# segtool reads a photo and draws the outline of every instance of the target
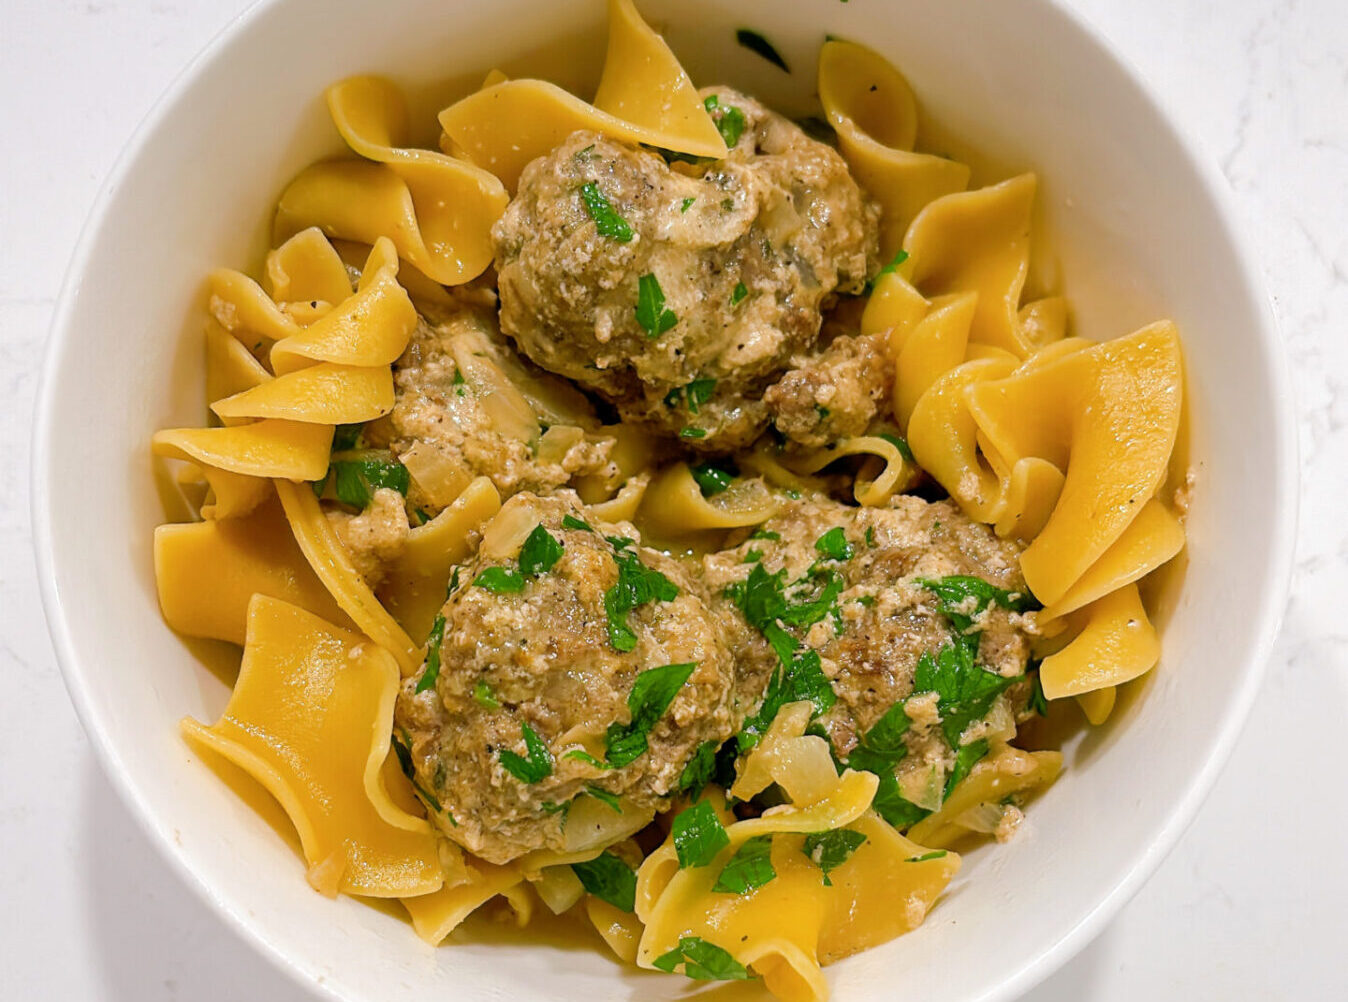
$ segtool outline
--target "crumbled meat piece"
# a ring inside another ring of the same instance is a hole
[[[892,384],[892,368],[886,355],[884,335],[839,336],[817,355],[793,359],[793,368],[766,391],[763,398],[776,428],[789,439],[809,447],[816,447],[864,433],[889,395]]]
[[[379,488],[374,493],[369,507],[357,515],[339,510],[329,510],[326,515],[336,534],[351,556],[356,567],[368,585],[373,588],[382,581],[388,565],[400,555],[405,547],[410,529],[402,494],[391,488]]]

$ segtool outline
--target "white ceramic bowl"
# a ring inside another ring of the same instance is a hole
[[[1166,314],[1181,323],[1187,357],[1192,451],[1200,481],[1189,524],[1189,570],[1164,634],[1165,656],[1150,685],[1077,749],[1063,778],[1034,804],[1028,829],[1010,844],[976,853],[921,930],[830,969],[838,1000],[887,1000],[898,983],[905,997],[965,1002],[1013,998],[1052,971],[1100,930],[1151,873],[1192,818],[1245,720],[1284,603],[1295,512],[1293,422],[1278,337],[1218,177],[1188,146],[1132,72],[1067,11],[1067,0],[991,4],[983,0],[869,0],[785,5],[774,0],[641,0],[698,83],[729,81],[791,110],[804,109],[812,92],[815,53],[826,31],[867,42],[894,60],[910,78],[929,117],[1006,169],[1037,169],[1052,254],[1084,335],[1108,339]],[[35,445],[34,518],[46,609],[68,687],[105,769],[153,840],[209,904],[295,977],[343,1000],[586,999],[678,996],[684,981],[624,971],[602,953],[479,933],[433,951],[394,918],[350,900],[329,901],[309,890],[294,852],[187,751],[176,727],[184,713],[213,720],[227,690],[160,621],[151,570],[151,529],[162,520],[147,444],[153,429],[203,420],[199,288],[210,267],[257,265],[272,203],[286,180],[311,159],[340,149],[320,102],[323,86],[351,72],[383,71],[409,86],[424,142],[433,140],[435,110],[492,68],[553,77],[588,94],[602,61],[603,3],[524,0],[277,0],[254,7],[207,48],[148,119],[108,183],[76,254],[51,334]],[[790,78],[734,44],[733,28],[763,29],[797,71]]]

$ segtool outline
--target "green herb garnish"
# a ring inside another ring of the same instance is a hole
[[[489,709],[498,709],[502,706],[490,686],[484,681],[480,680],[474,684],[473,695],[474,700],[480,705]]]
[[[435,686],[441,666],[441,647],[446,626],[446,619],[442,611],[435,617],[427,642],[427,651],[424,671],[414,690],[417,694],[431,689]]]
[[[333,478],[334,492],[339,501],[363,510],[371,504],[375,491],[380,488],[391,488],[406,496],[410,483],[410,475],[408,469],[387,453],[375,453],[362,456],[331,461],[329,473]]]
[[[705,99],[704,106],[713,119],[722,138],[728,149],[736,146],[747,125],[746,119],[742,111],[737,107],[729,105],[721,105],[717,95],[711,95]]]
[[[814,545],[816,550],[827,560],[840,561],[850,560],[854,554],[854,547],[846,540],[844,530],[840,527],[835,527],[830,529],[816,540]]]
[[[672,824],[672,838],[681,868],[701,867],[710,864],[721,850],[729,845],[729,838],[712,804],[706,800],[701,800],[677,814]]]
[[[627,724],[611,723],[606,732],[607,761],[613,768],[620,768],[634,761],[648,750],[647,737],[696,668],[696,661],[648,669],[637,676],[627,700],[631,720]]]
[[[830,871],[843,864],[868,838],[863,833],[850,829],[842,828],[807,834],[802,848],[805,855],[820,868],[823,874],[823,883],[827,886],[832,886]]]
[[[638,300],[635,310],[637,322],[646,332],[648,338],[655,339],[676,325],[677,317],[672,311],[666,308],[666,300],[659,282],[654,273],[648,273],[639,277]]]
[[[634,912],[636,885],[636,874],[624,861],[607,849],[593,860],[571,864],[572,869],[587,892],[625,912]]]
[[[954,767],[947,779],[944,793],[947,798],[957,785],[967,777],[973,766],[988,754],[990,746],[987,739],[982,739],[962,746],[957,749]]]
[[[607,790],[589,783],[585,789],[585,793],[604,804],[616,813],[622,813],[622,809],[619,796]]]
[[[923,653],[918,662],[914,677],[914,693],[937,692],[942,730],[952,748],[959,749],[959,737],[969,724],[984,717],[990,710],[997,697],[1010,686],[1023,680],[1023,676],[1005,677],[989,671],[976,664],[980,635],[960,635],[934,655],[929,651]]]
[[[541,525],[537,525],[526,538],[521,548],[519,559],[520,571],[526,577],[536,577],[550,570],[561,556],[563,551],[562,544]]]
[[[595,182],[591,181],[581,185],[580,194],[584,207],[595,223],[598,231],[601,235],[621,243],[631,242],[634,234],[628,222],[616,212],[611,204]]]
[[[1001,589],[978,577],[956,574],[936,580],[920,578],[916,581],[940,598],[941,611],[958,631],[966,631],[972,626],[976,617],[994,604],[1010,611],[1023,612],[1039,608],[1039,604],[1028,593]]]
[[[744,283],[741,281],[736,284],[731,294],[730,303],[732,307],[736,306],[748,296],[748,289]]]
[[[561,524],[563,528],[573,530],[593,532],[593,527],[587,523],[574,515],[568,514],[564,516]]]
[[[674,974],[682,963],[684,976],[697,980],[747,980],[752,977],[746,968],[741,964],[726,950],[697,936],[681,937],[678,946],[652,961],[654,968]]]
[[[696,201],[696,197],[685,197],[682,201],[680,211],[682,213],[686,213],[691,206]]]
[[[704,438],[707,434],[707,429],[696,427],[683,427],[679,433],[679,437],[689,439],[699,439]]]
[[[741,894],[757,889],[775,878],[776,872],[770,858],[772,843],[772,835],[758,835],[746,840],[726,863],[712,888],[714,892]]]
[[[725,469],[710,462],[703,462],[690,468],[691,474],[698,485],[704,497],[710,497],[723,492],[729,488],[733,482],[735,474],[732,470]]]
[[[522,591],[526,583],[523,576],[504,567],[495,566],[486,568],[475,577],[472,584],[497,594],[514,594]]]
[[[679,595],[678,588],[663,574],[644,565],[636,553],[618,547],[614,555],[618,570],[618,580],[605,592],[604,601],[610,645],[616,650],[625,653],[635,649],[637,639],[627,620],[628,613],[651,601],[671,601]]]
[[[718,747],[718,741],[711,739],[699,745],[681,771],[677,792],[688,794],[690,798],[696,799],[713,777]]]
[[[553,757],[547,745],[526,721],[520,726],[528,757],[524,757],[509,749],[501,749],[498,755],[499,763],[518,780],[527,784],[535,784],[550,776],[553,770]]]
[[[947,850],[936,850],[920,855],[906,858],[903,862],[912,863],[920,863],[943,858],[948,855]]]

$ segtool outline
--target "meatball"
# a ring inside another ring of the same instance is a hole
[[[818,719],[838,754],[845,759],[892,706],[903,699],[911,724],[904,738],[909,748],[899,770],[929,775],[934,765],[942,776],[954,765],[955,748],[942,734],[934,693],[911,699],[919,660],[951,644],[957,633],[938,596],[921,581],[969,575],[1013,594],[1029,595],[1019,569],[1018,548],[965,516],[949,501],[930,503],[914,496],[895,496],[886,507],[852,508],[824,498],[806,498],[789,502],[755,534],[732,548],[703,558],[707,588],[722,597],[715,601],[736,659],[745,703],[761,692],[779,664],[779,656],[758,627],[746,620],[742,595],[753,574],[761,591],[776,590],[794,605],[816,602],[816,613],[800,617],[798,626],[782,620],[805,649],[814,651],[837,700]],[[1034,613],[1015,612],[993,603],[985,611],[968,610],[979,631],[977,664],[1007,679],[1025,674],[1031,635],[1036,629]],[[988,729],[988,721],[1009,720],[1028,701],[1029,685],[1021,681],[998,696],[992,711],[957,738],[968,743]],[[748,597],[762,607],[763,595]]]
[[[457,572],[421,672],[405,681],[396,706],[396,733],[408,744],[415,780],[433,806],[432,817],[445,835],[486,860],[501,864],[536,849],[565,847],[566,805],[579,796],[620,797],[625,810],[652,813],[677,791],[683,770],[703,742],[721,743],[736,730],[734,667],[718,620],[684,569],[675,561],[634,541],[631,526],[587,525],[575,496],[543,498],[525,492],[512,497],[487,527],[477,556]]]
[[[772,416],[774,426],[787,438],[808,447],[818,447],[840,439],[864,434],[889,395],[892,384],[892,368],[885,349],[885,334],[866,336],[839,336],[817,355],[793,360],[794,367],[764,393],[763,400]]]
[[[862,194],[838,153],[757,102],[725,87],[703,91],[732,147],[722,161],[668,164],[658,153],[582,131],[524,169],[517,195],[494,227],[503,329],[533,361],[602,395],[616,406],[620,415],[702,450],[725,451],[752,441],[769,422],[761,392],[820,337],[821,311],[837,292],[860,293],[876,262],[878,210]]]
[[[615,439],[603,433],[588,401],[578,391],[521,359],[498,331],[494,297],[487,289],[458,290],[451,308],[426,307],[407,349],[395,365],[395,406],[389,417],[376,423],[367,437],[375,441],[382,439],[410,470],[413,483],[408,505],[433,514],[450,504],[473,476],[487,475],[504,496],[523,490],[547,492],[583,475],[611,475],[610,455]]]

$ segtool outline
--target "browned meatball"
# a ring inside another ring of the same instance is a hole
[[[704,91],[733,146],[725,159],[696,165],[668,164],[659,154],[587,132],[577,133],[524,170],[518,193],[495,228],[502,327],[537,364],[598,392],[616,404],[621,415],[702,449],[727,450],[754,440],[768,422],[761,392],[818,339],[823,307],[835,292],[860,292],[875,263],[877,211],[857,187],[838,153],[750,98],[724,87]]]
[[[421,672],[405,681],[397,704],[395,736],[409,745],[414,776],[442,833],[483,858],[499,864],[536,849],[566,847],[567,804],[581,796],[618,801],[625,810],[649,817],[679,786],[682,772],[701,743],[722,743],[739,724],[733,706],[734,668],[718,622],[680,564],[631,540],[631,528],[582,523],[583,509],[571,499],[520,494],[511,499],[485,530],[479,553],[459,571],[432,637],[431,652]]]
[[[938,694],[914,685],[921,661],[935,669],[940,652],[961,642],[961,612],[973,620],[965,629],[979,667],[1006,680],[1024,675],[1035,614],[969,600],[948,600],[926,584],[956,577],[974,578],[1006,593],[1018,609],[1029,605],[1015,546],[964,516],[952,502],[929,503],[913,496],[897,496],[885,507],[853,508],[820,497],[791,501],[749,539],[704,559],[706,582],[722,615],[746,702],[765,689],[780,663],[783,642],[817,658],[818,685],[829,693],[815,705],[829,704],[818,720],[841,758],[850,756],[891,708],[902,703],[909,719],[903,739],[907,747],[891,757],[911,789],[952,770],[958,748],[988,735],[1010,736],[1016,711],[1025,705],[1028,683],[994,684],[986,710],[948,736],[938,708]],[[777,645],[765,633],[763,609],[776,617]],[[790,611],[770,607],[779,594]]]

